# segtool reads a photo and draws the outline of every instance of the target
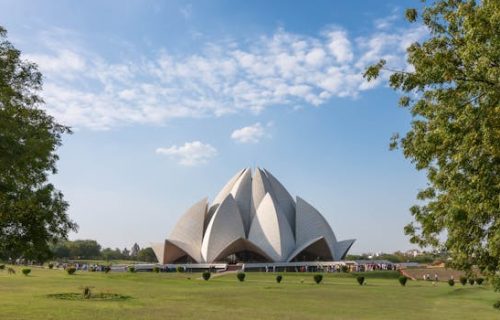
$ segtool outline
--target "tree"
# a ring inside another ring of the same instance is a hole
[[[129,259],[130,257],[130,253],[128,249],[126,248],[125,247],[122,251],[122,255],[123,255],[125,259]]]
[[[391,148],[401,148],[405,157],[411,160],[418,170],[425,170],[429,185],[416,196],[420,203],[409,209],[415,220],[405,227],[405,233],[410,236],[410,241],[421,246],[443,247],[452,259],[451,266],[468,271],[475,265],[494,280],[500,290],[499,270],[500,252],[500,35],[500,2],[493,0],[474,1],[440,0],[424,6],[423,10],[407,9],[406,16],[410,22],[422,22],[431,33],[423,43],[415,43],[407,48],[408,63],[413,67],[405,71],[392,71],[383,60],[367,69],[364,76],[369,80],[376,78],[383,72],[390,72],[390,87],[404,92],[399,102],[402,107],[408,108],[413,117],[410,129],[404,137],[394,136],[391,144]]]
[[[101,257],[106,260],[116,260],[125,259],[125,258],[121,252],[120,249],[117,248],[113,250],[114,249],[108,248],[106,248],[101,251]]]
[[[137,259],[138,261],[149,262],[157,262],[157,259],[155,254],[152,248],[151,247],[147,247],[140,250],[137,255]]]
[[[130,254],[130,256],[135,258],[136,257],[137,257],[138,252],[141,250],[138,244],[136,243],[135,242],[131,249]]]
[[[101,257],[101,246],[94,240],[75,240],[73,241],[68,241],[68,246],[70,250],[70,257],[78,259],[93,259]]]
[[[6,39],[7,31],[0,26],[0,254],[5,257],[16,258],[21,256],[28,259],[45,260],[50,254],[49,244],[67,236],[69,230],[77,230],[77,225],[69,219],[66,213],[68,206],[62,195],[48,180],[50,174],[55,174],[58,157],[55,151],[61,144],[62,135],[71,132],[69,128],[59,124],[41,108],[44,102],[38,94],[42,88],[42,76],[35,64],[22,60],[20,52]]]
[[[51,248],[53,255],[53,257],[58,258],[83,259],[93,259],[101,257],[101,246],[94,240],[76,240],[72,241],[61,241],[59,242]]]
[[[64,258],[66,259],[70,257],[70,249],[67,245],[67,242],[65,241],[61,241],[55,244],[51,247],[52,255],[55,258]]]

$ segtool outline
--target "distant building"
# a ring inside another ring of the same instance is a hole
[[[418,250],[414,249],[410,250],[409,250],[404,253],[406,256],[415,257],[416,257],[423,254],[423,253]]]
[[[355,260],[353,266],[351,266],[351,271],[363,272],[367,271],[386,270],[396,270],[397,266],[397,264],[387,260]]]
[[[159,262],[163,264],[178,263],[254,262],[332,261],[344,259],[355,240],[338,241],[327,221],[314,207],[298,196],[295,201],[285,188],[269,171],[257,168],[253,177],[251,168],[247,168],[238,172],[225,186],[210,205],[206,198],[193,205],[179,220],[164,244],[152,245]]]

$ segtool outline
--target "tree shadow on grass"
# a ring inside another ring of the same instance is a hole
[[[448,291],[448,295],[457,296],[473,294],[478,292],[478,290],[484,291],[485,290],[491,290],[483,286],[474,286],[476,287],[461,288],[457,288],[449,292]]]
[[[90,296],[86,296],[81,293],[71,292],[69,293],[62,293],[48,294],[47,297],[61,300],[80,301],[123,301],[128,300],[133,298],[130,296],[123,295],[112,293],[102,293],[91,294]]]

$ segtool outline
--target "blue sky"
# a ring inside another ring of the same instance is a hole
[[[367,83],[360,77],[366,66],[384,57],[393,68],[406,68],[404,47],[425,37],[427,31],[419,25],[409,25],[402,19],[404,8],[420,4],[412,1],[308,1],[84,1],[49,1],[0,1],[0,24],[8,30],[10,41],[24,52],[25,58],[37,62],[45,77],[44,88],[45,108],[61,122],[74,128],[74,134],[66,137],[60,150],[59,173],[52,179],[70,203],[69,214],[81,227],[71,238],[94,238],[105,246],[128,248],[135,242],[144,245],[164,239],[184,210],[204,196],[211,198],[239,168],[260,166],[269,169],[295,195],[301,196],[323,213],[340,239],[357,237],[352,253],[403,250],[413,247],[403,233],[403,226],[412,219],[407,209],[413,204],[417,190],[425,186],[425,179],[400,153],[387,150],[390,137],[394,132],[406,132],[411,119],[407,111],[397,107],[398,94],[387,87],[386,74],[377,82]]]

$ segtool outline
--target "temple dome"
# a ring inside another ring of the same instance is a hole
[[[240,171],[229,180],[210,205],[206,198],[196,203],[181,216],[168,238],[163,243],[152,246],[159,262],[163,264],[186,262],[201,263],[223,262],[230,257],[234,260],[246,262],[281,262],[317,260],[328,261],[344,259],[354,240],[337,241],[336,236],[325,218],[311,205],[298,196],[296,202],[286,189],[269,171],[257,168],[253,175],[250,167]]]

